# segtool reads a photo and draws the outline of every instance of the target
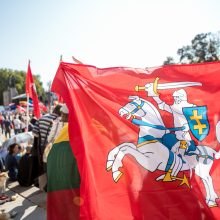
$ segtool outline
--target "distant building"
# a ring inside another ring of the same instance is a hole
[[[8,88],[8,90],[5,90],[3,93],[3,105],[6,106],[10,104],[11,102],[12,104],[12,98],[18,95],[17,89],[14,87],[12,88]]]

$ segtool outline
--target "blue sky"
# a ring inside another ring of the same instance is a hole
[[[121,66],[142,67],[160,66],[167,56],[175,56],[178,48],[188,44],[196,34],[207,32],[216,32],[220,30],[220,0],[214,0],[133,0],[0,0],[0,68],[8,68],[26,71],[27,67],[28,59],[31,59],[31,66],[33,74],[40,74],[45,86],[47,82],[53,79],[58,66],[60,55],[63,54],[63,61],[72,62],[71,56],[73,55],[84,63],[94,65],[100,67]]]

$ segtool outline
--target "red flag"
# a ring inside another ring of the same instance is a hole
[[[28,66],[26,81],[26,95],[33,100],[34,114],[36,118],[40,118],[40,113],[39,102],[36,89],[33,78],[30,66],[30,62],[29,61]]]
[[[220,194],[219,179],[220,174],[219,145],[216,135],[220,133],[217,124],[220,120],[220,110],[218,100],[220,93],[220,62],[190,65],[173,65],[155,68],[144,69],[126,68],[121,67],[100,69],[93,66],[65,63],[61,62],[52,85],[52,90],[62,96],[69,109],[69,129],[71,146],[77,161],[81,179],[80,193],[81,199],[80,215],[81,219],[111,219],[115,220],[134,219],[220,219],[220,210],[218,200]]]

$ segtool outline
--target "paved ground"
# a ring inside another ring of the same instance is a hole
[[[5,212],[8,212],[15,211],[19,214],[13,219],[18,220],[23,220],[21,219],[30,220],[45,220],[46,218],[46,193],[45,193],[41,191],[37,188],[33,186],[31,187],[20,187],[17,181],[13,183],[8,183],[6,194],[10,196],[15,195],[17,192],[18,196],[15,201],[8,202],[2,205],[0,205],[0,210],[5,210]]]
[[[16,217],[13,219],[18,220],[23,220],[21,219],[30,220],[46,220],[46,193],[45,193],[41,191],[36,187],[32,186],[33,187],[23,187],[19,186],[18,182],[13,182],[15,183],[11,183],[7,184],[7,189],[6,193],[9,197],[10,196],[17,194],[18,196],[16,200],[15,201],[7,202],[4,204],[0,205],[0,211],[3,210],[6,212],[16,211],[18,213]],[[4,135],[3,136],[0,131],[0,141],[2,142],[6,139]],[[12,137],[13,135],[13,130],[12,132]]]

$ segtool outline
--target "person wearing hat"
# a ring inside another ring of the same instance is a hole
[[[54,143],[53,142],[59,134],[61,129],[63,128],[64,124],[64,123],[68,122],[68,117],[69,111],[66,105],[67,104],[63,104],[60,110],[61,112],[61,117],[60,117],[55,120],[54,120],[50,133],[48,137],[48,144]]]

